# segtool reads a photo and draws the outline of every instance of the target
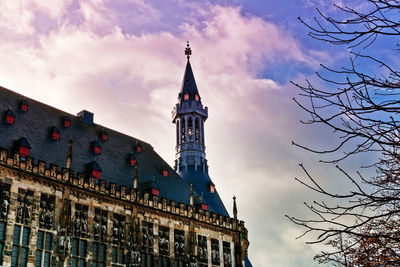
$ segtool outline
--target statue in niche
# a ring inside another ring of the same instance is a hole
[[[76,217],[74,224],[75,235],[80,235],[80,230],[81,222],[79,217]]]
[[[24,210],[22,205],[20,203],[17,210],[17,222],[22,222],[23,213],[23,209]]]
[[[53,225],[54,221],[54,217],[53,212],[49,212],[47,215],[46,219],[47,229],[51,229]]]
[[[96,220],[95,224],[94,225],[94,238],[97,239],[99,238],[100,234],[100,225],[98,221]]]
[[[101,238],[103,242],[105,242],[107,237],[107,227],[104,223],[101,227]]]
[[[25,212],[25,222],[27,225],[30,221],[31,215],[31,209],[32,209],[30,205],[28,205],[27,207],[26,205]]]
[[[117,223],[114,223],[113,232],[113,241],[114,243],[118,242],[119,236],[119,230],[117,226]]]
[[[1,206],[1,217],[2,219],[6,219],[8,212],[9,201],[8,200],[5,196],[4,198]]]
[[[39,218],[39,224],[41,228],[45,228],[46,219],[45,216],[45,212],[43,209],[40,213]]]
[[[120,239],[121,243],[124,243],[125,239],[125,230],[126,229],[122,228],[120,230]]]
[[[81,222],[82,226],[82,230],[81,233],[83,237],[86,237],[87,233],[87,221],[84,219],[82,219],[82,224]]]

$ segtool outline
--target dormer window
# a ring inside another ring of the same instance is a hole
[[[168,170],[167,169],[163,169],[162,174],[164,177],[168,177]]]
[[[195,101],[197,101],[198,103],[199,99],[199,95],[197,93],[195,96]]]
[[[24,137],[22,138],[21,138],[17,141],[16,146],[18,153],[23,157],[25,157],[29,155],[29,150],[30,152],[31,147],[26,138]]]
[[[142,148],[140,144],[138,144],[140,143],[136,144],[136,152],[141,153],[142,152]]]
[[[101,138],[103,141],[107,141],[108,139],[108,134],[104,129],[101,133]]]
[[[63,123],[64,127],[69,128],[71,126],[71,122],[69,118],[66,116],[63,118]]]
[[[145,191],[153,195],[154,196],[159,196],[160,188],[156,181],[154,180],[149,180],[143,184],[143,187]]]
[[[159,189],[153,188],[152,189],[151,193],[152,191],[152,195],[159,196]]]
[[[97,179],[98,181],[101,177],[101,174],[102,170],[96,161],[92,161],[88,166],[89,175]]]
[[[189,95],[190,94],[186,93],[184,95],[184,100],[189,100]]]
[[[93,153],[97,155],[97,154],[101,154],[101,147],[98,141],[94,141],[92,144],[93,149]]]
[[[211,182],[208,183],[209,192],[211,193],[215,193],[215,185]]]
[[[129,162],[130,166],[136,166],[137,161],[136,160],[136,159],[133,153],[130,153],[129,156]]]
[[[202,203],[201,205],[201,209],[205,211],[206,211],[208,207],[207,204]]]
[[[54,140],[58,141],[60,138],[60,133],[59,129],[55,126],[53,126],[51,130],[51,138]]]
[[[26,101],[24,100],[22,100],[20,104],[20,108],[22,112],[27,112],[28,110],[28,105]]]
[[[13,110],[9,109],[8,110],[6,113],[5,122],[10,125],[13,125],[15,120],[15,114],[11,111]]]

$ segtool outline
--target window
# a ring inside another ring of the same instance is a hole
[[[10,125],[14,124],[15,116],[11,109],[9,109],[6,113],[5,122]]]
[[[199,95],[196,94],[195,97],[195,101],[199,101]]]
[[[60,132],[58,128],[54,126],[53,128],[52,126],[52,130],[51,135],[52,139],[57,141],[58,140],[60,139]]]
[[[97,155],[101,153],[101,147],[98,141],[93,141],[92,143],[93,153]]]
[[[189,100],[189,94],[187,93],[185,94],[184,95],[184,100]]]
[[[0,262],[3,262],[3,253],[5,242],[6,226],[6,222],[0,222]]]
[[[136,159],[133,153],[130,153],[129,156],[129,162],[130,166],[136,166],[137,161],[136,160]]]
[[[112,249],[112,266],[123,266],[124,262],[124,249],[122,248],[113,246]]]
[[[142,153],[142,148],[140,144],[137,144],[136,147],[136,152],[140,153],[141,151]]]
[[[28,105],[26,101],[21,101],[20,108],[22,112],[27,112],[28,110]]]
[[[159,196],[159,189],[153,188],[152,189],[152,194],[156,196]]]
[[[22,157],[27,157],[25,156],[29,155],[29,151],[31,148],[30,144],[29,143],[25,137],[21,137],[23,138],[18,139],[15,144],[17,151],[18,152],[19,152]]]
[[[108,139],[108,134],[104,129],[101,134],[101,138],[103,141],[107,141]]]
[[[204,264],[199,264],[199,267],[203,267],[207,266],[208,261],[207,244],[207,238],[206,236],[198,235],[197,251],[197,255],[199,263],[203,263]]]
[[[163,173],[162,171],[164,177],[168,177],[168,171],[169,170],[163,169]]]
[[[87,254],[87,241],[79,238],[73,238],[72,241],[72,251],[71,266],[74,267],[86,267],[86,263],[85,259]]]
[[[22,157],[25,157],[29,155],[29,149],[25,147],[21,146],[19,148],[19,152]]]
[[[219,241],[216,239],[211,239],[211,256],[212,264],[215,265],[220,265],[220,260],[219,245]]]
[[[52,233],[39,230],[37,235],[36,252],[36,258],[35,267],[50,267],[51,257],[52,245],[53,241],[53,237]]]
[[[101,175],[100,171],[96,170],[92,170],[92,176],[98,180],[100,179]]]
[[[93,262],[92,266],[95,267],[105,267],[106,265],[106,246],[107,245],[96,242],[94,242],[92,246],[93,258],[92,262]]]
[[[230,243],[228,242],[223,241],[223,253],[224,267],[231,267],[232,265],[231,247]]]
[[[29,245],[30,235],[30,228],[29,228],[25,226],[18,225],[14,225],[13,240],[12,252],[11,259],[11,267],[26,267],[28,258]]]

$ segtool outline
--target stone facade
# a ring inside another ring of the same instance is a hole
[[[8,149],[0,149],[0,244],[3,266],[18,266],[26,259],[28,266],[243,266],[248,246],[247,232],[243,221],[228,217],[200,209],[192,205],[187,205],[159,197],[148,192],[115,184],[82,175],[74,176],[70,169],[56,166],[27,156],[23,157],[18,153],[8,154]],[[138,179],[136,171],[131,183]]]

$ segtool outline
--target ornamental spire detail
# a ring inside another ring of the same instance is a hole
[[[190,56],[192,53],[192,51],[189,44],[189,41],[187,41],[187,45],[185,49],[185,56],[186,54],[188,61],[190,57]]]

